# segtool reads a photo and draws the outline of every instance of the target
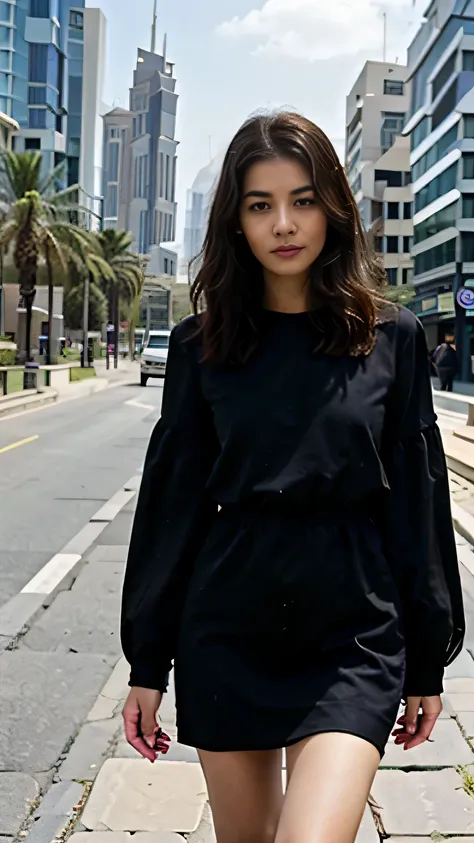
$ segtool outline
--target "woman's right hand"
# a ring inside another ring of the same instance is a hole
[[[155,748],[156,738],[159,727],[156,716],[162,700],[162,695],[159,691],[138,687],[132,687],[129,693],[122,712],[123,716],[125,735],[129,744],[152,763],[156,760],[158,752]]]

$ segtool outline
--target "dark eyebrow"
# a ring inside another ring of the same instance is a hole
[[[268,192],[262,191],[252,190],[245,194],[244,199],[252,198],[271,198],[272,194]],[[314,189],[312,185],[306,185],[291,191],[291,195],[296,196],[310,191],[314,193]]]

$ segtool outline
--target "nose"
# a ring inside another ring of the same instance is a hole
[[[283,206],[278,209],[278,215],[274,225],[273,232],[275,236],[280,237],[295,235],[297,228],[296,224],[291,215],[290,210],[287,206]]]

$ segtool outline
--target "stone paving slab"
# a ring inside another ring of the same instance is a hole
[[[133,518],[131,513],[125,510],[118,513],[116,517],[105,529],[102,534],[101,539],[104,545],[118,545],[120,546],[129,545],[130,541]]]
[[[40,818],[48,815],[57,817],[71,812],[74,807],[82,798],[84,791],[84,786],[76,782],[67,781],[53,784],[49,791],[45,795],[36,811],[34,816]]]
[[[380,764],[380,768],[414,768],[453,767],[457,765],[463,765],[474,763],[474,753],[464,738],[455,720],[451,719],[442,719],[436,725],[433,734],[433,743],[427,742],[412,750],[406,752],[400,747],[395,745],[392,740],[387,745],[385,755]]]
[[[89,593],[87,600],[78,598],[74,590],[59,594],[53,604],[33,626],[24,638],[24,643],[30,650],[39,651],[112,654],[121,654],[119,630],[120,606],[120,594],[106,595],[94,590]]]
[[[454,662],[445,669],[445,685],[448,680],[455,678],[462,678],[467,677],[474,678],[474,660],[467,649],[463,649]]]
[[[106,754],[111,743],[117,733],[122,727],[122,720],[120,716],[116,718],[97,722],[87,722],[81,729],[65,760],[59,770],[59,776],[61,780],[74,780],[93,781],[98,774],[106,758]]]
[[[464,730],[468,739],[474,739],[474,712],[458,712],[458,719],[461,726]]]
[[[461,777],[452,769],[423,772],[382,771],[377,774],[372,790],[372,794],[377,803],[382,806],[381,816],[386,835],[400,835],[429,836],[435,832],[445,835],[472,835],[474,831],[474,800],[463,791]]]
[[[198,827],[207,798],[206,787],[202,770],[198,764],[171,762],[152,765],[143,759],[132,760],[114,758],[106,761],[98,775],[82,816],[82,823],[89,831],[145,831],[149,832],[172,831],[184,833],[193,831]]]
[[[88,595],[95,592],[105,596],[109,594],[121,594],[125,568],[125,563],[121,562],[116,562],[108,563],[102,562],[94,564],[86,564],[82,570],[74,585],[74,591],[77,595],[79,591],[82,600],[84,594]]]
[[[93,703],[111,672],[111,668],[100,656],[53,653],[36,653],[22,649],[3,653],[0,658],[0,686],[2,694],[2,707],[0,719],[0,769],[26,772],[33,774],[50,770],[56,763],[68,742],[82,724]]]
[[[128,544],[122,545],[100,545],[95,547],[90,553],[85,555],[84,559],[92,564],[100,562],[120,562],[125,563],[128,555]]]
[[[22,824],[30,812],[32,805],[39,795],[39,785],[31,776],[16,772],[9,772],[0,774],[0,834],[13,836],[17,834]]]

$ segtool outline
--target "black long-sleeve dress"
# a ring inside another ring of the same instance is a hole
[[[394,309],[378,326],[376,346],[368,357],[331,357],[315,352],[315,330],[309,314],[262,313],[260,346],[248,363],[236,369],[202,363],[195,316],[184,321],[172,331],[161,418],[149,445],[134,524],[123,592],[122,637],[124,653],[131,665],[130,684],[164,691],[174,661],[179,741],[210,751],[276,749],[323,731],[349,732],[372,742],[382,754],[402,696],[440,694],[444,667],[460,652],[464,631],[462,596],[450,510],[446,467],[432,402],[424,329],[409,311]]]

